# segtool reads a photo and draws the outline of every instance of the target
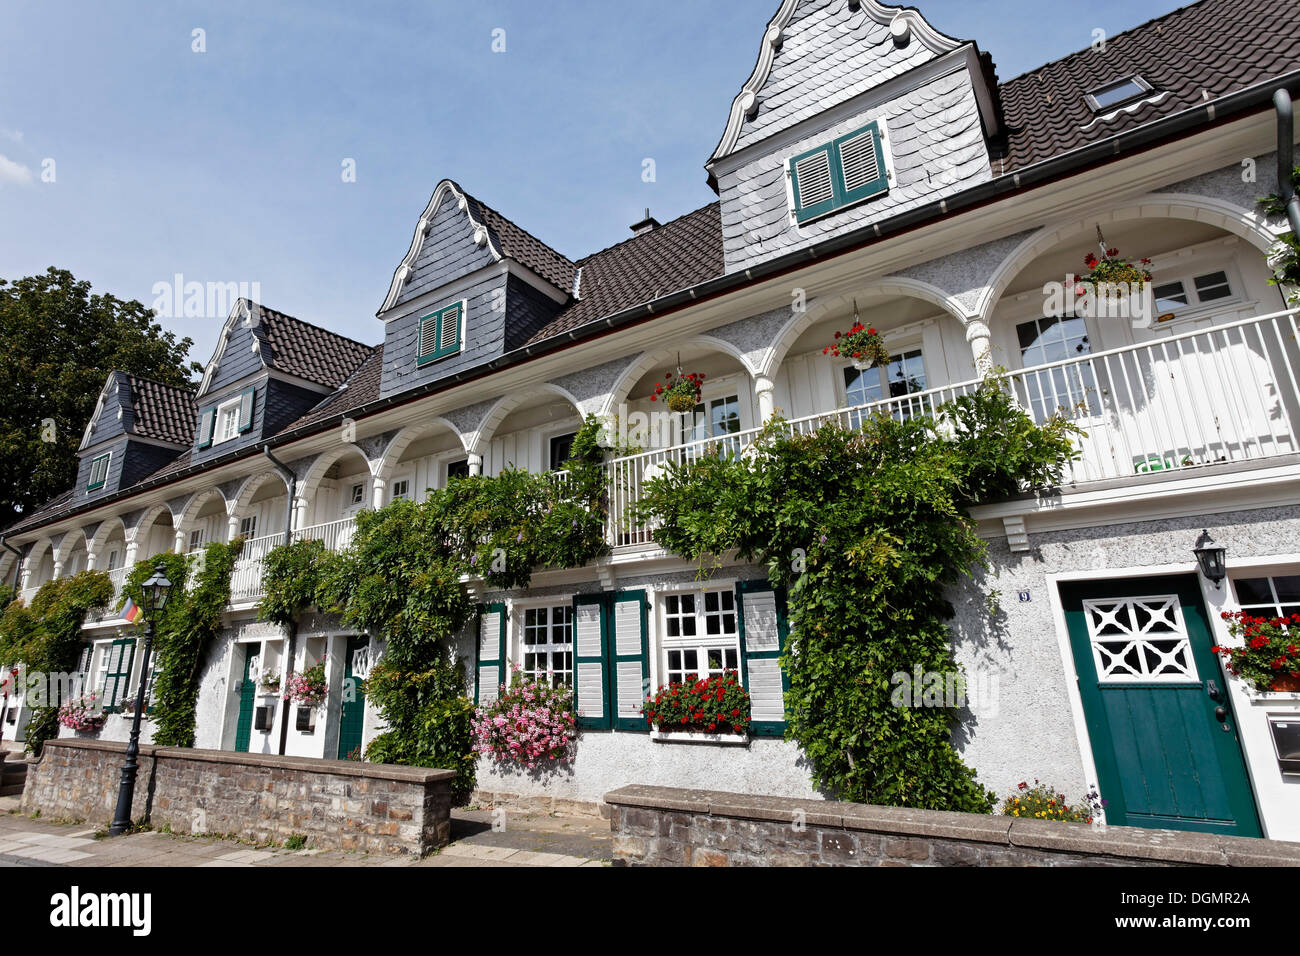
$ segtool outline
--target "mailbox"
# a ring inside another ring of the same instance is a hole
[[[260,732],[270,732],[273,728],[275,706],[272,704],[258,706],[255,712],[254,729]]]
[[[1292,716],[1274,716],[1269,718],[1269,724],[1280,769],[1285,774],[1300,774],[1300,714]]]
[[[315,708],[310,706],[299,706],[296,712],[296,729],[301,732],[310,733],[314,732],[315,722]]]

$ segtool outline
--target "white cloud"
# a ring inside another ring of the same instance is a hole
[[[27,166],[9,159],[0,153],[0,184],[8,183],[20,185],[24,185],[33,181],[33,173]]]
[[[2,127],[0,127],[0,135],[17,143],[21,143],[23,141],[24,135],[21,130],[14,130]]]

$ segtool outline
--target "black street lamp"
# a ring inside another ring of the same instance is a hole
[[[140,679],[125,762],[122,768],[115,816],[108,835],[115,836],[127,832],[132,826],[131,814],[138,767],[139,739],[142,715],[144,710],[154,632],[154,613],[164,610],[172,584],[166,577],[164,563],[160,560],[155,566],[153,575],[142,584],[145,639],[141,663]]]

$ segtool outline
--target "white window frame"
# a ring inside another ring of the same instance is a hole
[[[734,669],[738,679],[742,676],[739,625],[739,612],[736,600],[735,583],[722,586],[666,590],[654,594],[657,639],[655,651],[658,683],[663,686],[676,679],[684,681],[686,674],[693,673],[702,678],[714,675],[708,664],[708,651],[718,649],[723,651],[723,665],[718,675]],[[695,620],[695,635],[670,636],[669,621],[675,617]],[[680,668],[670,668],[670,654],[675,651],[696,651],[696,669],[686,668],[684,657]],[[732,619],[732,631],[713,636],[708,634],[707,618],[715,613],[720,619],[720,628],[725,628],[725,618],[729,615]],[[693,598],[694,609],[690,616],[671,612],[669,605],[686,597]],[[706,611],[707,594],[719,594],[718,612]],[[734,651],[735,668],[726,666],[726,651]],[[727,594],[731,603],[731,610],[724,610]],[[673,671],[680,671],[679,675],[674,679]]]
[[[389,483],[388,494],[388,501],[390,502],[403,498],[407,500],[414,501],[414,493],[413,489],[414,479],[414,475],[411,471],[402,474],[394,476]],[[399,483],[406,483],[406,491],[400,495],[397,489]]]
[[[513,654],[509,663],[518,665],[523,676],[532,676],[526,665],[527,647],[532,646],[545,648],[549,662],[552,655],[568,653],[569,657],[568,680],[564,685],[573,688],[576,670],[575,663],[576,652],[574,626],[573,600],[571,595],[557,595],[552,597],[524,602],[514,602],[511,617],[515,621],[512,645]],[[547,644],[529,646],[525,641],[528,613],[546,611]],[[569,637],[568,643],[553,641],[553,629],[556,625],[552,618],[555,612],[563,609],[567,618]],[[513,666],[508,672],[513,672]]]
[[[1243,283],[1232,261],[1212,261],[1189,269],[1185,267],[1170,275],[1159,275],[1152,281],[1153,305],[1155,288],[1177,282],[1181,284],[1188,302],[1170,313],[1157,311],[1152,328],[1165,328],[1189,319],[1204,318],[1216,312],[1238,306],[1246,302]],[[1195,283],[1196,278],[1203,278],[1221,272],[1226,277],[1230,295],[1216,299],[1202,300]],[[1161,322],[1158,317],[1169,314],[1173,316]]]
[[[256,529],[258,516],[256,514],[244,515],[240,520],[239,529],[239,537],[252,538],[256,536]]]
[[[1238,609],[1252,612],[1252,615],[1277,617],[1284,616],[1282,608],[1300,606],[1300,600],[1286,602],[1282,602],[1278,596],[1275,578],[1300,576],[1300,568],[1294,568],[1289,570],[1263,571],[1256,569],[1244,569],[1231,574],[1232,586],[1232,595]],[[1272,602],[1271,604],[1245,603],[1241,601],[1237,582],[1242,579],[1263,579],[1268,581]]]
[[[224,443],[239,437],[239,421],[242,396],[236,396],[216,406],[212,445]],[[228,415],[233,410],[232,426],[229,434],[225,434],[225,425]]]
[[[919,351],[925,377],[925,384],[921,391],[934,387],[931,383],[931,371],[921,336],[911,336],[904,340],[891,342],[886,338],[882,339],[892,359],[899,355]],[[845,380],[845,369],[853,368],[852,360],[838,360],[834,363],[836,390],[843,407],[850,407],[850,401],[847,384]],[[889,392],[888,367],[878,367],[874,371],[878,373],[883,384],[881,401],[890,399]]]
[[[198,550],[204,546],[204,528],[196,528],[191,530],[188,539],[188,551],[192,552]]]

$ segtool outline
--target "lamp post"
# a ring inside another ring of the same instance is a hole
[[[132,824],[131,816],[134,791],[138,768],[139,739],[142,715],[145,708],[145,700],[154,632],[154,613],[164,610],[172,583],[166,577],[164,563],[160,560],[155,566],[153,575],[142,584],[145,638],[141,662],[140,679],[125,762],[122,768],[117,805],[113,822],[109,830],[111,836],[121,835],[129,830]]]

